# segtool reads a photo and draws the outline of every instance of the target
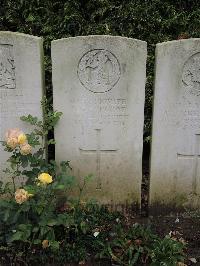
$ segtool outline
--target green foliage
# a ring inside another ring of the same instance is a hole
[[[154,234],[152,232],[149,227],[144,227],[138,224],[135,224],[126,231],[124,231],[122,227],[118,225],[116,227],[113,231],[115,230],[117,237],[115,237],[110,241],[104,244],[104,248],[100,254],[101,257],[106,255],[111,257],[113,261],[114,261],[120,265],[125,265],[129,266],[134,265],[150,265],[154,266],[158,265],[174,266],[178,264],[176,263],[184,260],[184,254],[183,252],[184,244],[173,239],[167,236],[163,240]]]
[[[179,251],[184,247],[183,243],[176,241],[168,236],[162,240],[158,239],[154,242],[153,246],[153,250],[151,255],[152,261],[151,265],[154,266],[160,266],[158,265],[169,266],[167,265],[175,266],[177,265],[177,261],[182,261],[183,259],[183,253]]]
[[[125,218],[117,213],[111,213],[106,209],[94,204],[90,203],[85,205],[81,205],[73,210],[66,206],[65,210],[60,213],[57,217],[48,221],[46,229],[43,225],[41,235],[50,238],[48,249],[42,249],[42,240],[38,239],[34,240],[31,246],[28,241],[31,233],[38,235],[39,226],[32,227],[30,224],[20,224],[17,228],[17,232],[14,233],[11,239],[12,243],[7,250],[4,244],[5,254],[9,254],[13,257],[12,253],[19,254],[14,258],[19,261],[23,260],[30,265],[35,265],[35,263],[52,263],[59,264],[73,262],[88,261],[92,256],[98,260],[106,260],[118,265],[124,265],[128,266],[137,265],[168,265],[172,266],[184,260],[184,244],[168,237],[162,239],[151,232],[150,228],[139,225],[135,225],[127,229],[121,220]],[[54,238],[57,240],[52,240]]]
[[[52,40],[71,36],[100,34],[119,35],[143,40],[148,42],[147,78],[146,89],[145,122],[144,133],[145,141],[149,141],[151,122],[151,114],[153,94],[152,87],[154,76],[153,70],[154,66],[154,51],[156,43],[166,41],[177,39],[181,35],[187,37],[199,37],[200,33],[200,2],[197,0],[179,0],[175,1],[171,0],[153,0],[149,1],[145,0],[71,0],[65,1],[37,0],[3,0],[0,11],[0,30],[5,30],[16,31],[44,37],[45,57],[46,81],[48,97],[51,97],[51,76],[50,43]]]

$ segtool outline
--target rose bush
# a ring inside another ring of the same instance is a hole
[[[5,140],[3,144],[5,150],[11,154],[8,160],[8,166],[4,171],[9,181],[6,184],[0,183],[1,187],[0,191],[1,195],[0,204],[0,226],[7,229],[0,231],[0,241],[4,244],[14,243],[19,241],[33,245],[39,245],[46,248],[50,246],[55,249],[59,244],[56,239],[54,228],[51,224],[56,225],[56,218],[60,219],[57,210],[57,205],[59,201],[58,191],[65,193],[74,181],[74,178],[68,173],[69,167],[68,162],[62,162],[60,168],[56,165],[54,161],[49,162],[45,156],[45,150],[47,147],[46,138],[49,130],[51,130],[60,117],[61,113],[57,112],[52,112],[48,109],[44,108],[46,110],[44,114],[45,120],[41,121],[36,117],[29,115],[20,119],[34,126],[34,130],[30,134],[25,134],[21,129],[17,128],[8,129],[5,135]],[[44,100],[43,107],[46,107],[48,101]],[[58,221],[61,225],[64,222]],[[50,144],[54,140],[49,140]]]

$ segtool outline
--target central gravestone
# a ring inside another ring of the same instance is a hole
[[[174,41],[158,44],[156,50],[156,71],[154,103],[153,133],[152,140],[151,169],[150,196],[150,203],[153,210],[159,206],[172,209],[187,207],[194,208],[199,208],[200,204],[200,39],[189,39],[187,40]]]
[[[131,204],[140,205],[140,199],[142,172],[142,153],[145,86],[146,54],[146,42],[120,37],[102,36],[90,36],[57,40],[52,42],[53,85],[54,91],[54,108],[64,113],[55,131],[56,147],[56,161],[69,160],[73,169],[73,173],[81,180],[88,174],[93,174],[95,178],[86,188],[86,197],[95,198],[104,204],[119,205]]]
[[[24,122],[20,121],[20,116],[26,115],[30,114],[42,118],[42,113],[41,102],[43,94],[43,53],[42,40],[41,38],[19,33],[7,32],[0,32],[0,140],[4,142],[6,131],[11,128],[21,128],[25,133],[30,129]],[[0,169],[1,181],[6,179],[8,181],[3,171],[7,167],[6,162],[8,158],[9,154],[5,152],[3,147],[0,144]]]

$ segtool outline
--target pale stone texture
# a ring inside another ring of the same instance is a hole
[[[25,122],[20,121],[20,116],[31,114],[32,115],[42,117],[42,110],[40,102],[43,94],[43,55],[42,40],[41,38],[19,33],[9,32],[0,32],[0,137],[1,141],[5,140],[5,133],[10,128],[19,128],[25,131],[25,132],[30,131],[30,126],[27,126]],[[9,155],[1,145],[0,147],[0,168],[1,180],[5,180],[5,174],[1,172],[6,168],[6,161]]]
[[[153,125],[151,164],[150,189],[150,201],[151,207],[155,207],[159,205],[167,207],[191,207],[195,208],[200,206],[200,163],[199,159],[200,155],[200,39],[190,39],[169,42],[158,44],[156,48],[156,71],[154,101]]]
[[[102,36],[86,36],[57,40],[52,42],[52,56],[54,101],[54,108],[64,113],[55,129],[56,147],[56,161],[70,160],[74,175],[81,179],[91,173],[96,177],[87,187],[85,191],[88,197],[95,198],[104,204],[119,205],[131,204],[140,205],[142,170],[143,122],[144,118],[145,81],[146,59],[146,42],[122,37]]]

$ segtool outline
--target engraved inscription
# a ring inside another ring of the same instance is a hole
[[[82,116],[84,121],[89,121],[94,124],[99,123],[103,125],[110,124],[110,123],[117,124],[124,124],[128,116],[127,111],[127,100],[124,98],[110,98],[112,97],[107,98],[101,97],[103,98],[90,99],[84,98],[81,103],[80,106],[82,106],[81,115]],[[94,111],[94,106],[96,107]]]
[[[178,125],[180,129],[186,129],[195,132],[199,132],[200,130],[200,112],[199,97],[195,97],[190,95],[185,95],[184,97],[180,97],[180,99],[176,104],[174,108],[176,108],[177,111],[176,114],[171,114],[170,118],[171,117],[176,117],[177,123],[177,127]]]
[[[15,89],[16,85],[15,84],[15,68],[13,52],[13,46],[8,44],[0,44],[0,89]]]
[[[106,50],[102,49],[96,49],[90,51],[83,55],[83,56],[80,60],[78,67],[78,76],[83,86],[90,91],[94,92],[95,93],[103,93],[110,90],[115,86],[118,81],[120,77],[120,66],[118,61],[116,57],[110,52]]]
[[[183,121],[183,129],[185,128],[197,130],[200,130],[200,107],[199,109],[189,108],[188,109],[183,111],[184,118]]]
[[[200,53],[196,53],[188,59],[185,63],[183,68],[182,79],[184,85],[190,93],[196,96],[199,96],[200,94]]]

